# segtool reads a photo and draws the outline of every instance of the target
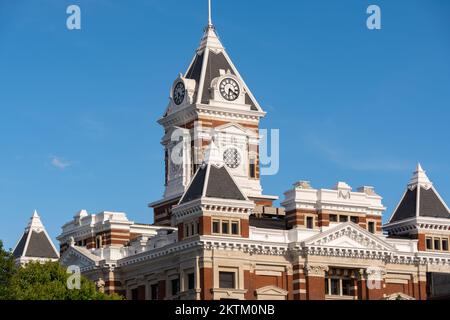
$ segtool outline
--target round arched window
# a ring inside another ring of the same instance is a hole
[[[223,158],[224,162],[229,168],[234,169],[240,166],[241,162],[241,156],[239,152],[236,148],[230,148],[224,151]]]

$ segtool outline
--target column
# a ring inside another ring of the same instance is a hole
[[[328,271],[328,266],[324,265],[317,265],[307,264],[305,267],[306,282],[307,300],[325,300],[325,272]]]

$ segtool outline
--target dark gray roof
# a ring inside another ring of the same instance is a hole
[[[287,227],[286,222],[284,218],[257,218],[259,217],[250,216],[250,218],[249,225],[253,227],[259,228],[272,229],[283,230],[287,230]]]
[[[446,207],[440,199],[432,188],[428,190],[421,188],[420,197],[420,204],[419,202],[420,208],[419,215],[425,217],[445,218],[450,219],[450,214]]]
[[[408,189],[400,204],[389,222],[395,222],[411,218],[416,216],[418,201],[419,199],[419,216],[424,217],[445,218],[450,219],[450,214],[445,205],[440,199],[433,188],[427,189],[421,187],[417,187],[413,190]],[[420,200],[418,197],[419,188],[420,188]]]
[[[196,55],[194,60],[190,68],[186,74],[186,78],[195,80],[196,82],[197,89],[200,82],[202,68],[203,66],[203,61],[204,53],[202,53]],[[196,100],[196,96],[198,92],[198,88],[195,93],[194,100]]]
[[[246,197],[242,193],[230,175],[225,166],[219,168],[214,165],[204,165],[200,166],[189,187],[184,194],[179,204],[183,204],[201,198],[206,189],[205,197],[212,198],[239,200],[246,200]]]
[[[242,193],[230,175],[224,165],[218,169],[215,165],[210,166],[210,172],[206,192],[206,197],[215,198],[229,199],[238,200],[246,200],[245,196]]]
[[[33,230],[31,231],[26,231],[23,235],[13,252],[14,258],[26,257],[31,258],[38,258],[59,259],[58,254],[55,250],[53,246],[44,231],[38,232]],[[29,237],[28,243],[26,242]]]
[[[206,175],[207,171],[207,167],[205,166],[201,166],[198,170],[192,181],[190,186],[181,199],[180,204],[186,203],[191,201],[197,199],[201,198],[204,188]]]
[[[411,218],[416,216],[417,200],[417,189],[411,190],[408,189],[396,211],[391,219],[391,222],[394,222]]]
[[[32,231],[30,239],[27,248],[25,256],[27,257],[42,258],[48,258],[57,259],[59,258],[48,238],[45,232],[40,232]]]
[[[28,232],[25,232],[14,250],[13,253],[14,258],[18,258],[22,256],[23,256],[24,251],[26,242],[28,237]]]
[[[217,54],[211,51],[209,52],[208,61],[206,66],[206,70],[203,91],[202,98],[201,102],[205,104],[209,103],[210,96],[210,92],[209,88],[213,79],[220,76],[220,68],[226,71],[230,70],[233,75],[235,75],[230,65],[227,61],[223,53],[221,52]]]
[[[231,66],[222,52],[216,53],[212,51],[209,51],[208,62],[207,62],[205,75],[204,84],[202,92],[201,102],[208,105],[211,94],[209,90],[212,80],[220,76],[220,70],[230,71],[232,75],[236,75]],[[254,102],[251,98],[246,92],[245,101],[246,104],[250,105],[252,110],[257,110]]]

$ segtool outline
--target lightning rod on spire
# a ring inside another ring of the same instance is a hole
[[[211,0],[208,0],[208,26],[212,26],[212,11]]]

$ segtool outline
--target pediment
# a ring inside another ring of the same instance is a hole
[[[405,294],[401,292],[397,292],[399,293],[396,293],[389,295],[385,297],[385,300],[416,300],[415,298]]]
[[[244,127],[236,123],[229,123],[215,128],[215,130],[221,133],[224,133],[236,135],[255,136],[255,132]]]
[[[70,247],[61,257],[60,262],[62,265],[67,266],[75,265],[81,268],[81,269],[89,267],[94,267],[98,265],[99,258],[90,254],[84,254],[80,248]]]
[[[267,287],[263,287],[256,290],[257,295],[276,295],[285,296],[289,293],[287,291],[281,288],[274,286],[265,286]]]
[[[304,243],[305,246],[319,246],[334,247],[354,249],[371,250],[394,251],[395,249],[389,244],[379,237],[371,233],[355,224],[349,222],[337,226],[322,233],[307,239]]]

